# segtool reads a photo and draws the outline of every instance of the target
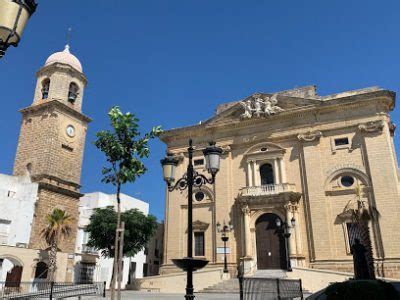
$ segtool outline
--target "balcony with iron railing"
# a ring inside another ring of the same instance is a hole
[[[98,250],[95,249],[95,248],[87,246],[86,244],[82,244],[82,250],[81,252],[85,254],[99,255],[98,254]]]
[[[278,195],[282,193],[296,193],[296,188],[295,184],[287,183],[281,183],[279,184],[269,184],[258,186],[251,186],[245,187],[240,189],[240,196],[245,197],[271,196]]]

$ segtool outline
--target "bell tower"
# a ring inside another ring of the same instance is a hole
[[[44,66],[36,73],[37,81],[33,102],[29,107],[21,109],[22,119],[21,127],[13,174],[19,176],[30,176],[32,182],[39,182],[39,190],[32,227],[29,248],[40,249],[48,248],[40,234],[46,223],[46,217],[55,207],[63,209],[76,220],[70,237],[59,246],[62,252],[74,253],[76,229],[78,218],[78,206],[81,195],[79,191],[81,171],[87,126],[91,119],[82,113],[83,92],[87,82],[80,61],[71,53],[68,44],[63,51],[52,54],[46,61]]]

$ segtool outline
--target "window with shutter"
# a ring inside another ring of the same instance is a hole
[[[196,232],[194,233],[195,243],[195,256],[205,256],[204,243],[204,232]]]

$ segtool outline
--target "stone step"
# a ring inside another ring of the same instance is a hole
[[[239,293],[239,284],[238,279],[229,279],[223,281],[219,283],[206,288],[198,292],[201,293]]]
[[[282,279],[287,278],[286,271],[279,269],[266,269],[264,270],[257,270],[252,277],[259,278],[277,278]]]

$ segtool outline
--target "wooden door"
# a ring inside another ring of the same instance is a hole
[[[261,216],[256,222],[256,236],[257,258],[257,269],[286,269],[286,257],[284,239],[277,229],[276,223],[276,219],[279,218],[277,215],[270,213]]]
[[[5,286],[8,287],[19,287],[20,285],[22,274],[22,266],[14,266],[11,271],[7,273]]]

